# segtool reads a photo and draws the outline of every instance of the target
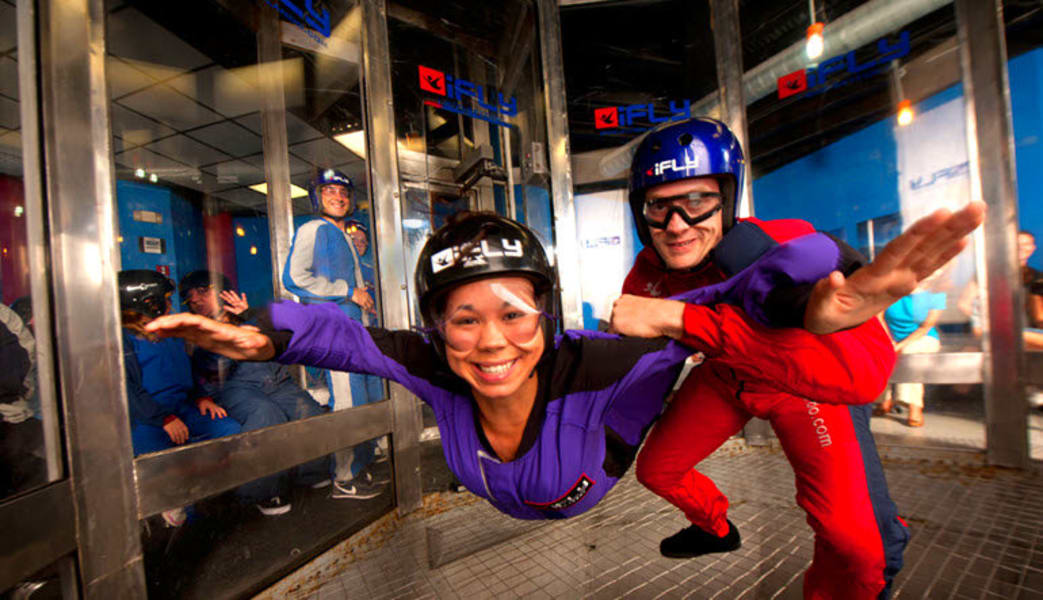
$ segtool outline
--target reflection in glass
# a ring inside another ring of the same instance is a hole
[[[48,481],[44,439],[43,416],[37,391],[36,348],[33,327],[22,161],[22,150],[15,7],[11,3],[0,3],[0,298],[0,369],[4,375],[0,379],[0,499],[35,487]]]

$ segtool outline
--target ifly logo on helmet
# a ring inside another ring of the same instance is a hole
[[[883,72],[890,61],[905,57],[910,52],[909,31],[902,31],[897,42],[892,45],[885,36],[877,41],[876,53],[870,60],[860,63],[854,50],[824,61],[816,67],[798,70],[778,78],[777,83],[778,98],[782,99],[806,92],[805,98],[811,97],[829,90],[859,82]]]
[[[679,165],[677,159],[670,159],[657,162],[644,173],[648,176],[660,176],[666,174],[666,171],[685,172],[698,167],[698,162],[695,157],[685,156],[683,163]]]
[[[504,257],[523,257],[524,242],[520,239],[500,238],[498,244],[492,243],[488,240],[483,240],[477,244],[470,244],[446,248],[432,255],[431,260],[432,274],[436,274],[448,268],[458,266],[464,268],[487,265],[487,258]]]
[[[511,117],[518,114],[518,106],[516,97],[505,98],[503,92],[497,92],[494,100],[492,90],[486,90],[485,86],[468,81],[422,65],[418,65],[419,86],[421,90],[444,97],[446,100],[425,99],[423,104],[486,121],[504,127],[517,127],[499,118],[500,116]],[[469,97],[478,105],[478,109],[469,108],[464,104]]]

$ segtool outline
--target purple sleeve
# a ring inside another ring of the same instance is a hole
[[[442,398],[449,396],[449,392],[432,383],[429,369],[416,363],[430,363],[433,353],[420,335],[407,332],[388,332],[377,328],[369,329],[350,317],[333,304],[304,305],[288,301],[271,304],[269,311],[272,326],[277,330],[288,330],[293,334],[286,348],[275,360],[284,364],[301,364],[335,370],[376,375],[399,383],[421,399],[433,405]],[[373,336],[380,332],[383,343],[378,346]]]
[[[767,326],[782,326],[770,317],[767,302],[769,295],[777,288],[813,284],[839,268],[841,256],[836,243],[825,234],[815,233],[800,237],[774,247],[749,266],[722,283],[695,289],[673,296],[672,299],[700,305],[728,304],[740,307],[755,320]]]

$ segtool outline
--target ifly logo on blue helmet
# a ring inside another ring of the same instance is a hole
[[[504,127],[516,128],[516,126],[503,120],[499,117],[512,117],[518,115],[518,106],[516,97],[505,98],[503,92],[497,92],[494,99],[492,89],[487,90],[483,85],[474,83],[462,78],[456,78],[439,70],[431,68],[418,64],[419,87],[423,91],[442,96],[446,100],[425,99],[423,104],[482,120]],[[468,98],[473,99],[480,109],[469,108],[463,104]]]
[[[332,169],[328,169],[323,171],[321,179],[323,181],[323,185],[333,185],[338,184],[343,185],[349,188],[353,187],[351,180],[345,176]]]
[[[645,173],[648,176],[660,176],[665,174],[669,171],[680,172],[686,172],[698,168],[698,161],[696,157],[686,155],[680,165],[677,159],[668,159],[654,163]]]
[[[777,79],[778,98],[782,99],[806,92],[804,98],[810,98],[826,91],[859,82],[882,73],[891,61],[905,57],[910,52],[909,31],[902,31],[897,42],[892,45],[885,36],[877,41],[876,53],[868,62],[860,63],[854,50],[827,60],[814,68],[800,69]]]

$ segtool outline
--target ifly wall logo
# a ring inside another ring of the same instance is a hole
[[[423,104],[482,120],[504,127],[517,128],[514,124],[505,121],[500,117],[512,117],[518,115],[518,106],[516,97],[505,98],[503,93],[497,91],[493,98],[494,90],[461,78],[456,78],[441,71],[418,64],[419,85],[421,90],[444,97],[444,100],[425,99]],[[477,104],[478,108],[470,108],[464,104],[469,97]]]
[[[798,70],[778,78],[778,99],[784,99],[802,93],[806,99],[827,91],[862,81],[885,71],[890,61],[902,58],[908,55],[910,50],[908,31],[902,31],[894,45],[886,37],[878,40],[875,55],[868,61],[859,63],[855,50],[826,60],[816,67]]]
[[[664,122],[685,120],[691,117],[691,103],[689,99],[677,102],[670,100],[667,112],[658,111],[653,103],[637,104],[599,108],[594,110],[595,126],[601,135],[612,135],[624,132],[631,133],[642,132]]]
[[[280,15],[291,23],[300,27],[311,37],[325,46],[325,38],[329,38],[332,32],[330,12],[325,8],[315,6],[316,0],[264,0],[267,4],[277,9]]]

